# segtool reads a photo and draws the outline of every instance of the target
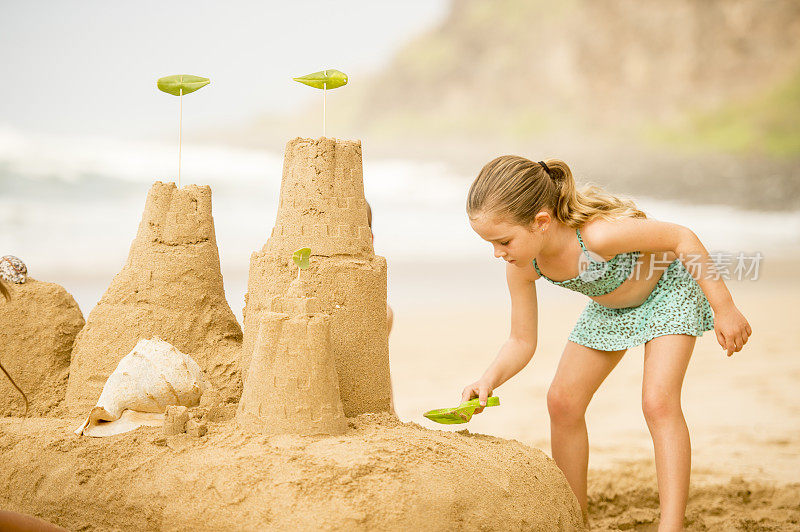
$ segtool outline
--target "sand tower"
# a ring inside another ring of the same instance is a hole
[[[225,299],[211,208],[211,187],[190,185],[178,189],[174,183],[156,182],[150,189],[137,235],[131,246],[127,262],[90,314],[86,324],[75,341],[66,396],[67,407],[72,414],[86,413],[95,403],[106,380],[123,357],[143,338],[161,337],[196,360],[222,398],[238,398],[241,388],[238,360],[242,336],[241,330]]]
[[[241,366],[245,375],[256,346],[265,314],[271,312],[273,299],[284,294],[295,276],[296,269],[291,260],[292,251],[302,247],[310,247],[312,251],[311,269],[306,271],[309,295],[315,298],[319,312],[330,315],[330,336],[345,416],[390,410],[390,390],[386,312],[386,260],[374,254],[363,189],[361,145],[359,141],[343,141],[329,138],[309,139],[297,138],[287,143],[277,220],[271,235],[262,249],[251,256],[248,290],[244,312],[244,337]]]
[[[306,296],[307,289],[300,279],[292,282],[285,296],[273,298],[270,312],[263,312],[251,360],[237,414],[237,423],[245,430],[264,433],[329,434],[342,434],[347,426],[340,397],[338,380],[330,339],[330,315],[316,312],[317,300]]]

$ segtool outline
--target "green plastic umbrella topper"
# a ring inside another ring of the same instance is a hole
[[[326,93],[328,89],[333,89],[341,87],[348,83],[348,76],[344,73],[338,70],[332,69],[325,70],[293,78],[293,80],[306,85],[323,90],[323,136],[326,136]]]
[[[178,187],[180,188],[181,161],[182,113],[182,96],[196,91],[210,83],[209,79],[203,77],[185,74],[162,77],[157,80],[157,88],[163,92],[173,95],[178,96],[180,100],[179,111],[179,131],[178,142],[179,146],[178,155]]]
[[[346,85],[348,82],[348,78],[346,74],[338,70],[332,69],[328,69],[299,77],[293,78],[293,80],[318,89],[334,89]]]
[[[293,253],[292,258],[293,261],[298,268],[298,279],[299,279],[301,271],[310,268],[310,262],[311,248],[305,247],[297,250]]]
[[[177,96],[188,94],[196,91],[210,83],[208,78],[186,74],[163,77],[157,80],[157,86],[162,91]]]

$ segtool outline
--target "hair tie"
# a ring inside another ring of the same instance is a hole
[[[547,174],[552,178],[552,176],[549,167],[542,161],[537,162],[542,166]]]

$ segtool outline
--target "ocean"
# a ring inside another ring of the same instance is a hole
[[[138,226],[149,186],[156,180],[171,181],[177,174],[177,148],[175,143],[70,137],[66,138],[35,136],[0,127],[0,255],[13,254],[26,261],[31,277],[65,284],[87,315],[124,261]],[[495,265],[490,246],[471,231],[463,207],[472,176],[456,174],[447,164],[394,159],[372,159],[367,151],[363,160],[365,194],[373,209],[376,252],[388,258],[390,271],[389,297],[418,297],[425,292],[413,293],[392,285],[392,265],[424,264],[428,268],[451,264]],[[250,253],[264,245],[274,223],[281,179],[282,153],[201,144],[185,143],[182,150],[182,184],[207,184],[212,187],[214,218],[223,274],[231,307],[240,319]],[[650,216],[691,227],[710,251],[753,254],[761,251],[765,262],[772,256],[795,254],[800,247],[800,212],[767,213],[717,205],[693,205],[640,196],[636,201]]]

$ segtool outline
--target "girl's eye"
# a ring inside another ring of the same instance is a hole
[[[506,241],[504,242],[500,242],[500,245],[505,246],[507,246],[508,245],[510,241]]]

